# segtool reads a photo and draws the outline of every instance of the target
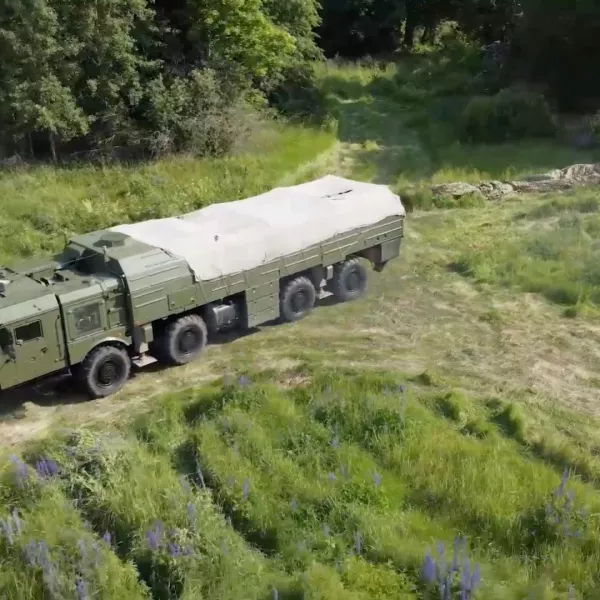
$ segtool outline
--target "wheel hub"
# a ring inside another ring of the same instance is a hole
[[[183,331],[179,339],[179,344],[178,344],[180,352],[184,354],[189,354],[195,350],[198,346],[198,336],[196,332],[191,329],[186,329],[188,330]]]
[[[103,363],[100,367],[98,373],[98,377],[97,377],[99,385],[106,387],[113,385],[120,377],[121,370],[119,366],[116,362],[112,360],[108,360]]]
[[[307,294],[304,290],[300,290],[292,297],[292,307],[295,313],[303,312],[306,308],[308,303],[308,298]]]
[[[353,271],[348,274],[347,279],[347,286],[350,291],[356,291],[360,289],[361,285],[361,280],[359,274],[355,271]]]

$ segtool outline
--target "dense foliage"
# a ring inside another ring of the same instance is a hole
[[[145,0],[13,0],[0,5],[0,124],[5,152],[55,155],[61,151],[126,147],[130,149],[160,151],[191,147],[204,154],[226,150],[239,133],[242,119],[247,118],[247,110],[238,110],[242,104],[257,104],[255,91],[265,92],[274,88],[302,61],[319,56],[312,32],[318,21],[316,0],[281,3],[256,0],[157,0],[156,4]]]
[[[440,24],[452,20],[464,38],[481,45],[499,40],[507,43],[504,77],[534,82],[564,110],[596,109],[595,101],[600,95],[600,80],[596,77],[593,62],[600,52],[600,5],[594,0],[561,1],[519,0],[241,0],[10,0],[0,4],[0,156],[12,154],[58,157],[79,152],[115,153],[119,149],[141,154],[189,150],[202,154],[226,153],[267,103],[275,104],[285,112],[306,115],[321,105],[313,83],[312,62],[326,56],[358,57],[391,53],[401,48],[412,50],[417,43],[435,43]]]

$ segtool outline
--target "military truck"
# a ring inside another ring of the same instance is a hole
[[[331,176],[302,185],[280,188],[253,198],[210,206],[177,218],[148,220],[73,237],[56,257],[0,268],[0,391],[55,373],[69,372],[92,399],[114,394],[126,384],[133,366],[140,368],[158,361],[167,365],[183,365],[197,358],[214,335],[233,328],[250,329],[274,320],[295,322],[309,315],[318,299],[330,294],[343,302],[357,299],[365,292],[367,280],[366,261],[378,271],[399,254],[405,213],[400,198],[384,186],[356,182]]]

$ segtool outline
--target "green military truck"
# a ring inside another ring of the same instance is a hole
[[[184,365],[200,355],[212,335],[233,328],[249,329],[274,320],[294,322],[309,314],[320,297],[332,294],[342,302],[358,298],[365,290],[367,273],[364,264],[368,260],[378,272],[399,253],[403,233],[404,209],[399,198],[384,186],[360,183],[330,176],[302,185],[276,189],[255,198],[211,206],[178,218],[146,221],[74,237],[57,257],[0,268],[0,391],[55,373],[70,372],[91,398],[105,397],[118,391],[128,380],[132,366],[141,367],[158,361],[167,365]]]

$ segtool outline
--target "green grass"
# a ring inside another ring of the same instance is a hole
[[[176,158],[142,166],[64,169],[40,168],[1,174],[0,262],[58,249],[66,235],[132,220],[175,214],[331,172],[390,185],[402,192],[416,189],[414,208],[422,208],[409,216],[401,259],[370,279],[370,296],[343,306],[321,306],[306,321],[264,330],[209,350],[207,359],[180,369],[137,375],[118,397],[57,412],[69,428],[17,450],[31,466],[41,456],[54,458],[61,469],[56,477],[40,481],[31,471],[27,484],[18,485],[11,462],[0,467],[0,519],[18,513],[23,531],[8,537],[0,526],[0,596],[9,600],[49,598],[48,584],[56,585],[58,598],[76,598],[76,578],[84,579],[91,597],[171,599],[432,599],[440,595],[421,580],[424,555],[442,542],[450,556],[456,535],[464,537],[471,564],[480,564],[482,579],[477,598],[596,598],[599,587],[600,535],[600,435],[598,427],[597,327],[600,281],[597,275],[600,198],[595,190],[494,204],[436,204],[424,190],[432,182],[514,177],[599,159],[593,152],[578,153],[558,141],[469,146],[458,143],[452,120],[468,95],[468,56],[453,64],[433,53],[389,65],[324,65],[319,75],[337,124],[337,144],[333,133],[288,127],[265,131],[248,152],[221,160]],[[23,552],[29,542],[45,541],[54,570],[29,564]],[[230,371],[250,376],[250,385],[213,383],[181,392],[181,388]],[[566,468],[573,509],[553,494]],[[106,418],[120,424],[74,428],[73,421]],[[159,524],[163,531],[161,548],[152,550],[147,535]],[[51,410],[41,400],[36,419]]]
[[[334,142],[333,135],[323,131],[293,127],[274,127],[259,134],[253,146],[243,154],[225,158],[201,160],[179,157],[139,166],[79,167],[64,169],[45,167],[0,174],[0,195],[3,201],[0,216],[0,262],[59,250],[69,236],[126,222],[176,215],[197,209],[212,203],[239,199],[267,191],[300,166],[330,148]]]
[[[104,598],[126,593],[139,598],[269,598],[277,588],[280,598],[435,598],[434,591],[420,580],[425,553],[441,542],[451,556],[455,536],[464,536],[469,560],[480,565],[482,577],[478,598],[516,598],[535,592],[546,598],[563,598],[573,584],[576,598],[591,597],[599,582],[596,568],[600,557],[600,526],[595,517],[578,516],[583,509],[594,515],[600,507],[596,490],[598,463],[589,484],[581,480],[576,454],[588,442],[582,433],[570,440],[572,455],[565,454],[560,465],[529,437],[537,435],[520,409],[497,400],[484,403],[456,392],[409,385],[404,396],[399,387],[406,379],[392,374],[303,367],[304,385],[284,389],[262,374],[248,384],[220,385],[163,398],[151,413],[118,430],[65,434],[26,451],[25,458],[52,457],[60,466],[60,474],[46,482],[32,474],[22,488],[15,484],[14,467],[5,468],[0,489],[6,508],[20,514],[23,533],[0,543],[0,561],[11,566],[0,579],[3,598],[38,598],[44,585],[43,571],[26,566],[21,552],[29,540],[46,540],[64,598],[73,598],[77,572]],[[557,488],[564,467],[573,472],[566,487],[574,493],[572,510],[558,507],[559,523],[545,510]],[[173,558],[166,547],[151,550],[147,536],[157,523],[185,552]],[[80,538],[101,549],[84,564],[77,551]],[[101,540],[106,531],[112,533],[110,545]]]
[[[499,284],[542,295],[550,302],[570,308],[573,316],[576,309],[596,309],[600,303],[600,274],[598,270],[600,230],[600,197],[596,191],[587,191],[565,196],[557,196],[531,202],[530,208],[518,210],[513,209],[483,231],[476,232],[472,228],[469,234],[472,244],[460,253],[451,268],[481,284]]]
[[[353,177],[391,185],[405,197],[407,202],[421,208],[446,207],[447,203],[438,206],[427,192],[428,184],[452,181],[476,182],[487,179],[506,180],[549,171],[576,163],[597,162],[600,158],[599,151],[578,151],[562,140],[536,140],[498,144],[465,144],[460,142],[457,128],[462,110],[474,92],[470,83],[472,76],[468,53],[463,50],[463,55],[448,57],[448,52],[435,52],[400,60],[396,63],[359,63],[351,65],[330,62],[319,71],[322,85],[328,95],[331,111],[339,121],[339,139],[352,147],[351,155],[342,167]]]

